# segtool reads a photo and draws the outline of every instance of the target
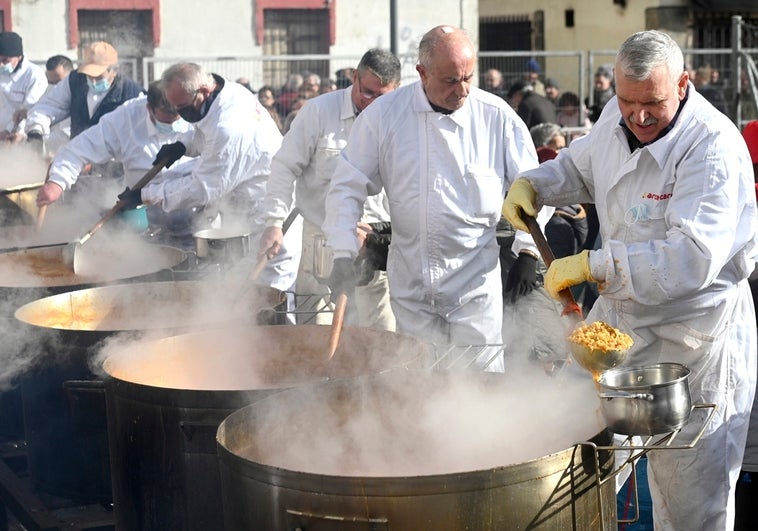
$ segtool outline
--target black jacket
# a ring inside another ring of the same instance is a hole
[[[547,98],[531,91],[528,91],[523,94],[522,100],[518,106],[517,113],[523,120],[530,129],[534,126],[543,123],[556,123],[557,121],[555,109],[555,105]]]
[[[87,82],[87,76],[76,71],[72,71],[68,77],[69,86],[71,94],[71,106],[70,110],[71,126],[71,139],[93,125],[97,124],[102,116],[112,111],[126,101],[135,97],[144,92],[141,86],[133,80],[117,74],[110,89],[96,109],[94,115],[90,117],[87,102],[87,97],[89,89]]]

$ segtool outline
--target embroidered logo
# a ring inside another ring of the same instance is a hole
[[[659,194],[651,193],[653,192],[649,192],[647,193],[643,193],[642,198],[657,201],[661,201],[670,199],[672,197],[672,193]]]

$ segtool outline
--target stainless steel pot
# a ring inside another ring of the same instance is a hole
[[[207,229],[196,232],[193,234],[195,241],[197,254],[198,258],[207,259],[219,264],[231,264],[249,255],[251,242],[249,231],[235,228],[219,228],[215,229]]]
[[[614,482],[601,483],[614,463],[609,451],[598,452],[600,470],[595,467],[594,454],[588,445],[573,446],[575,442],[591,440],[602,446],[610,442],[610,432],[603,429],[596,415],[593,384],[585,380],[580,394],[575,381],[566,381],[560,392],[571,399],[557,400],[545,385],[524,385],[511,375],[472,371],[436,372],[406,370],[360,378],[331,381],[274,394],[234,412],[220,424],[217,437],[226,530],[256,529],[277,530],[310,529],[348,530],[433,529],[437,531],[540,529],[616,529]]]
[[[429,362],[430,348],[413,338],[380,330],[345,327],[339,349],[330,363],[326,361],[325,351],[330,331],[329,326],[304,325],[300,326],[238,327],[185,334],[158,340],[133,343],[109,354],[105,361],[107,410],[116,529],[207,531],[224,529],[220,482],[215,437],[218,426],[234,410],[287,388],[309,384],[327,377],[345,378]]]
[[[23,407],[6,414],[21,417],[22,436],[25,441],[31,479],[35,488],[56,496],[86,503],[102,502],[110,499],[110,485],[104,405],[104,394],[100,393],[100,408],[83,414],[80,405],[91,400],[81,400],[64,388],[65,381],[95,379],[87,360],[93,340],[104,337],[93,331],[91,339],[71,333],[63,340],[56,330],[42,326],[32,326],[13,317],[17,308],[38,298],[112,281],[163,279],[171,276],[170,268],[185,260],[185,253],[170,247],[145,245],[143,249],[137,249],[137,256],[117,260],[112,268],[105,267],[95,276],[79,276],[61,268],[61,247],[0,253],[0,324],[2,328],[3,344],[0,351],[5,359],[15,361],[3,367],[4,385],[12,367],[14,371],[10,384],[15,385]],[[87,252],[93,253],[93,259],[111,262],[110,254],[98,255],[99,242],[93,241]]]
[[[691,410],[691,399],[688,383],[689,369],[681,364],[673,363],[661,363],[642,367],[618,368],[605,371],[598,380],[601,402],[601,411],[609,429],[616,433],[624,435],[651,435],[670,432],[682,428],[688,421]]]

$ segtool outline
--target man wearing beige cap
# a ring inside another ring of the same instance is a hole
[[[29,140],[40,141],[49,135],[50,126],[70,116],[71,120],[71,138],[97,123],[102,116],[112,111],[126,101],[135,97],[144,92],[141,86],[133,80],[119,73],[117,51],[107,42],[95,42],[84,48],[79,68],[68,75],[66,79],[49,92],[29,111],[26,126],[26,133]]]

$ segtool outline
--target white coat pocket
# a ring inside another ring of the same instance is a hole
[[[474,223],[490,226],[496,224],[500,217],[504,195],[503,186],[503,179],[495,173],[495,171],[489,168],[473,166],[467,166],[464,179],[468,201],[467,219]]]

